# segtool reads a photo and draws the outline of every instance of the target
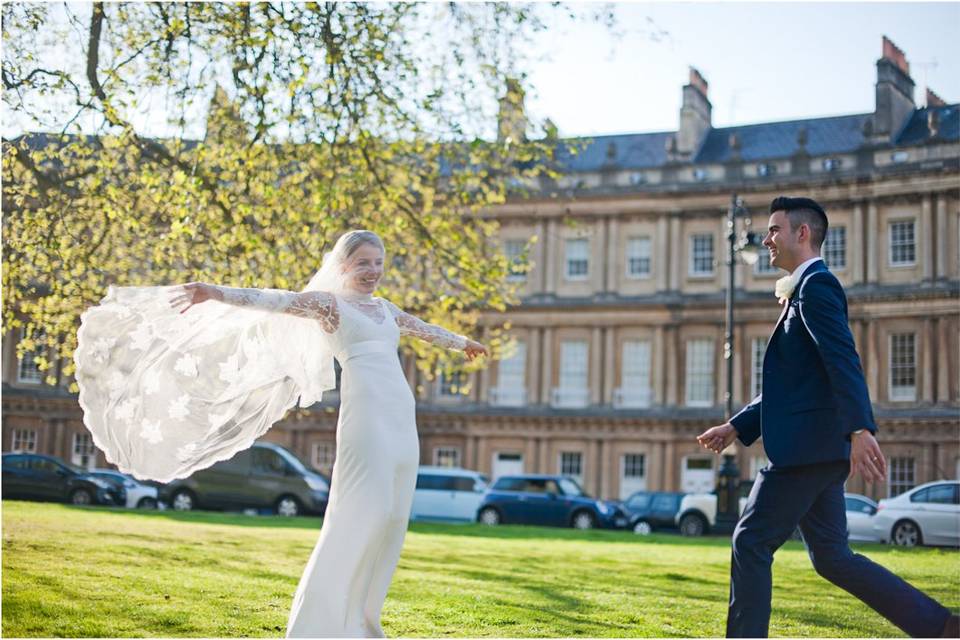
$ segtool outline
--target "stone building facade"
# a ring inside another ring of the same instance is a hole
[[[695,435],[725,420],[724,299],[727,279],[726,214],[735,192],[752,213],[753,230],[765,230],[768,204],[777,195],[808,195],[825,205],[832,225],[824,247],[825,260],[847,289],[850,325],[861,356],[889,468],[887,485],[870,487],[853,480],[847,488],[879,499],[932,479],[960,477],[960,109],[928,90],[924,106],[917,106],[906,56],[884,37],[882,57],[877,61],[876,108],[870,113],[720,128],[712,127],[707,81],[693,69],[684,88],[678,131],[563,140],[558,155],[562,178],[528,184],[525,194],[486,214],[499,220],[506,254],[520,257],[531,238],[527,269],[511,276],[520,287],[521,303],[505,312],[485,314],[484,326],[509,320],[515,344],[511,356],[467,377],[450,376],[427,382],[407,361],[409,383],[417,390],[422,463],[465,466],[494,476],[508,472],[565,473],[579,478],[587,492],[605,498],[622,498],[637,489],[699,491],[713,488],[720,460],[698,447]],[[29,358],[18,362],[9,338],[3,344],[2,449],[44,451],[84,465],[104,464],[83,428],[74,394],[41,384]],[[772,285],[783,274],[761,262],[758,267],[737,264],[733,396],[739,407],[759,390],[763,349],[779,313]],[[265,438],[284,445],[318,468],[329,472],[335,452],[336,401],[276,425]],[[751,478],[765,462],[761,442],[735,451],[743,478]],[[502,120],[522,129],[522,113],[510,112]],[[576,155],[565,152],[567,143],[580,147]],[[523,99],[503,101],[514,109]]]

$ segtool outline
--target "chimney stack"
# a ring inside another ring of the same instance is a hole
[[[928,87],[926,90],[926,94],[925,101],[926,107],[941,107],[946,106],[946,102],[938,95]]]
[[[916,108],[914,100],[914,82],[910,76],[908,63],[904,52],[885,36],[882,38],[882,57],[877,62],[876,105],[873,120],[873,131],[876,142],[889,141],[900,129],[905,120]]]
[[[712,106],[708,99],[708,83],[696,68],[690,67],[689,76],[689,83],[683,87],[683,98],[680,113],[680,126],[677,138],[677,153],[688,158],[697,151],[712,125]]]

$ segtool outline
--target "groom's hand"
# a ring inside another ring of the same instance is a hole
[[[887,468],[885,459],[873,435],[867,429],[851,435],[850,477],[859,474],[868,483],[885,481]]]
[[[728,422],[721,425],[715,426],[709,429],[697,437],[698,442],[705,448],[719,454],[735,440],[738,434],[735,428],[731,423]]]

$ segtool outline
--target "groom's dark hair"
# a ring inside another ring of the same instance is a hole
[[[771,202],[770,209],[771,214],[777,211],[784,211],[789,219],[792,232],[796,230],[800,224],[806,224],[811,232],[811,245],[819,251],[824,241],[828,227],[828,221],[824,209],[813,199],[802,197],[791,197],[781,196],[776,198]]]

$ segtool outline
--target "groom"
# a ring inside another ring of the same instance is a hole
[[[855,596],[913,637],[957,637],[957,616],[886,569],[848,549],[843,482],[857,472],[868,482],[885,480],[886,462],[874,437],[876,429],[863,372],[848,325],[846,297],[841,285],[819,256],[829,223],[822,207],[812,199],[779,197],[771,203],[768,233],[762,243],[769,249],[771,264],[790,272],[775,288],[784,308],[768,343],[763,364],[762,393],[726,423],[707,430],[697,438],[704,447],[719,453],[738,437],[747,447],[761,435],[770,465],[758,475],[733,536],[731,583],[727,627],[727,637],[767,637],[771,606],[773,554],[799,525],[814,568],[820,575]]]

